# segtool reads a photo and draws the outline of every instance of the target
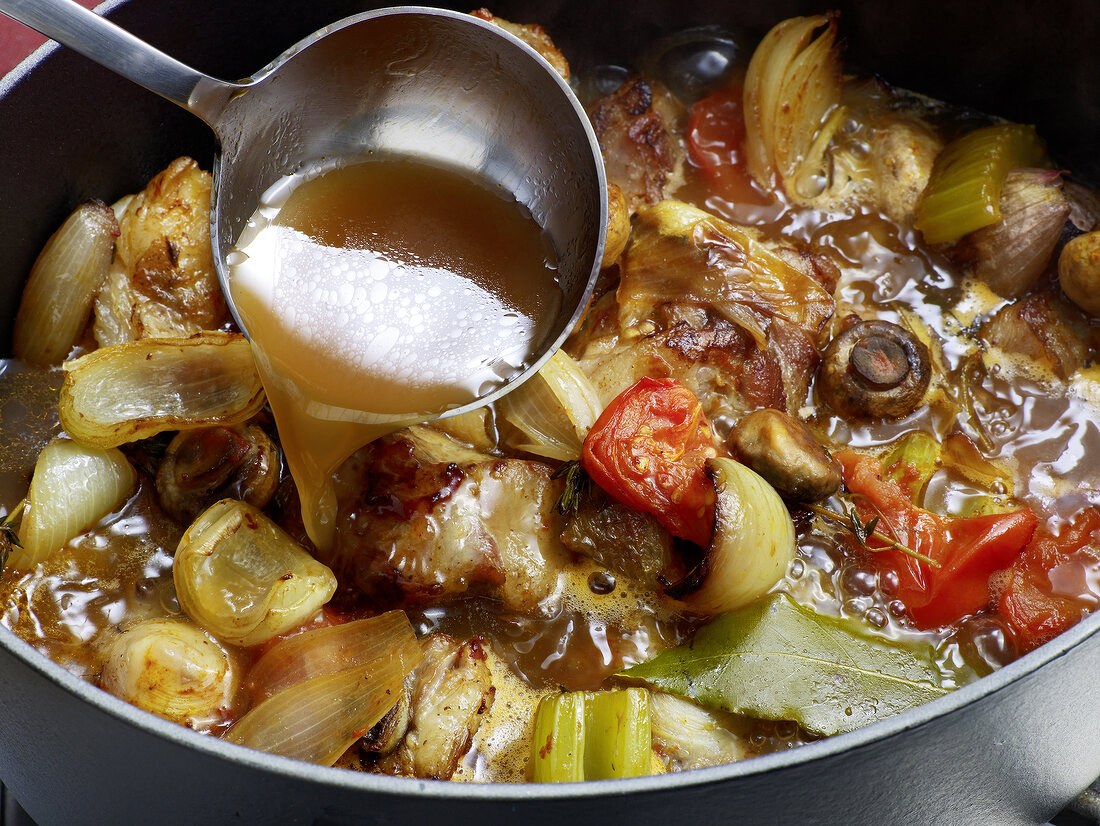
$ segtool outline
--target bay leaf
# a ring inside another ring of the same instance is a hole
[[[665,691],[689,697],[702,704],[763,719],[796,721],[808,731],[826,736],[850,731],[948,693],[934,664],[932,644],[901,644],[887,638],[864,633],[849,621],[820,615],[780,593],[738,611],[721,615],[697,632],[689,643],[667,650],[652,659],[620,672],[622,676],[639,678]]]

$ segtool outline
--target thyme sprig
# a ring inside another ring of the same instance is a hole
[[[842,505],[840,513],[822,506],[811,504],[806,506],[814,514],[838,524],[853,535],[862,548],[874,552],[892,549],[937,568],[942,567],[939,562],[905,545],[896,536],[889,536],[876,529],[881,524],[890,525],[878,515],[863,523],[853,504]],[[872,538],[883,544],[879,546],[873,546],[869,543]]]
[[[14,522],[21,515],[27,503],[25,498],[6,516],[0,526],[0,574],[4,570],[14,547],[23,548],[15,529]]]
[[[559,514],[569,516],[575,516],[582,502],[589,494],[592,481],[578,460],[572,460],[565,463],[555,471],[552,478],[564,478],[564,488],[555,505]]]

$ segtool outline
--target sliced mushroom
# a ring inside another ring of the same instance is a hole
[[[783,497],[797,501],[814,502],[827,498],[839,489],[842,479],[841,468],[817,440],[805,424],[776,409],[761,409],[748,414],[734,427],[728,438],[728,446],[733,454],[772,485]]]
[[[899,325],[886,321],[859,321],[848,327],[831,341],[824,353],[817,380],[817,392],[837,413],[847,418],[902,418],[921,405],[931,378],[931,362],[928,348],[914,335]]]

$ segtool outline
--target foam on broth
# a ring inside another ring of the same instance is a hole
[[[472,402],[518,374],[536,357],[562,301],[554,251],[532,216],[511,197],[457,171],[406,158],[384,157],[284,177],[268,190],[230,257],[230,286],[240,316],[249,333],[288,463],[300,493],[304,523],[312,541],[323,548],[332,541],[336,505],[331,478],[338,465],[357,448],[403,425]]]

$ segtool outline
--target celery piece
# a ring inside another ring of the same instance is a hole
[[[1001,219],[999,202],[1003,183],[1008,173],[1016,168],[1037,166],[1045,162],[1046,154],[1033,126],[1008,123],[985,127],[966,134],[950,142],[937,156],[930,179],[917,206],[915,226],[930,244],[952,243],[973,231],[995,223]]]
[[[570,692],[543,697],[538,707],[531,753],[533,782],[568,782],[584,780],[584,751],[585,699],[584,692]]]
[[[881,459],[881,465],[884,479],[895,481],[909,496],[912,502],[919,507],[922,503],[925,487],[936,470],[940,455],[940,445],[934,437],[922,431],[912,431],[901,437]]]
[[[532,778],[533,782],[567,782],[640,776],[651,772],[652,737],[647,690],[640,688],[629,689],[601,692],[568,692],[544,697],[537,708],[531,752]]]
[[[643,688],[633,687],[621,690],[594,693],[588,696],[585,716],[586,720],[584,766],[586,779],[608,779],[649,775],[651,761],[652,733],[649,712],[648,692]]]

